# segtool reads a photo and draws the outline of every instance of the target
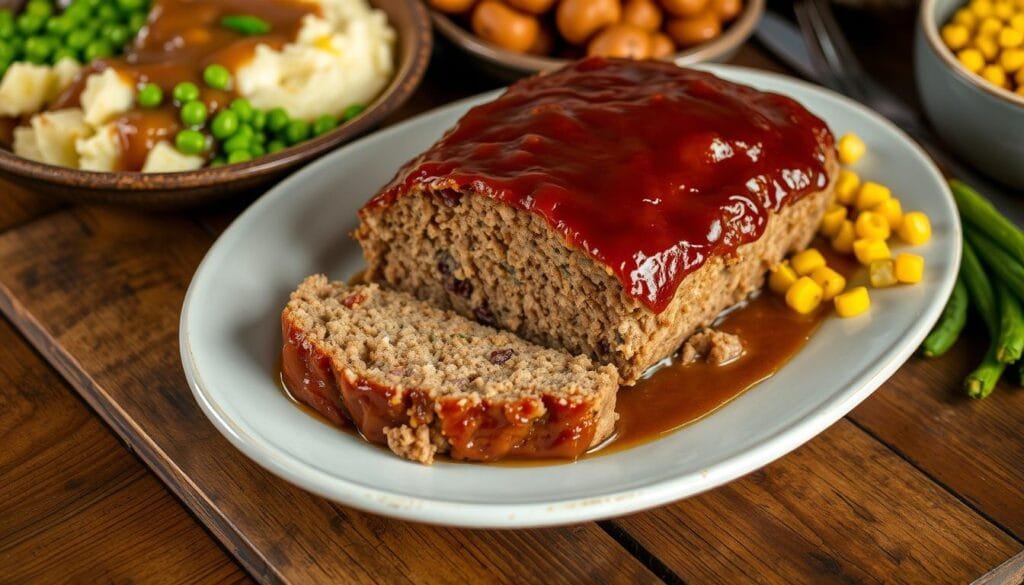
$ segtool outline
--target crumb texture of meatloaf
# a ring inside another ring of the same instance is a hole
[[[293,294],[282,314],[284,341],[281,372],[291,394],[339,426],[350,421],[367,440],[389,446],[395,453],[412,460],[430,464],[437,453],[448,453],[455,459],[487,461],[509,456],[574,458],[610,435],[614,426],[618,376],[613,366],[594,364],[590,358],[541,347],[418,300],[407,294],[384,290],[373,284],[350,286],[319,275],[308,277]]]
[[[837,169],[833,136],[824,123],[793,100],[664,63],[587,59],[560,71],[518,82],[495,101],[472,109],[441,140],[401,170],[396,178],[362,208],[356,234],[368,263],[367,278],[540,344],[615,365],[624,383],[633,384],[648,367],[677,350],[686,337],[711,324],[717,314],[762,286],[767,269],[809,243],[829,201]]]

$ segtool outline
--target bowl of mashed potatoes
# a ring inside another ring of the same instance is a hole
[[[33,189],[77,202],[102,201],[156,208],[184,207],[265,185],[297,166],[369,130],[410,97],[425,73],[432,45],[429,16],[419,0],[73,0],[67,4],[44,0],[29,0],[18,13],[0,9],[0,175]]]

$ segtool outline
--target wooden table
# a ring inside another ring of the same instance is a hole
[[[987,583],[1020,581],[1024,555],[1024,392],[1005,385],[984,401],[969,401],[959,391],[960,380],[982,353],[982,339],[973,331],[942,361],[911,360],[864,404],[811,442],[768,467],[704,495],[628,517],[561,528],[516,531],[460,530],[407,523],[362,513],[310,495],[265,472],[232,448],[203,417],[188,390],[178,358],[177,327],[182,298],[196,267],[215,238],[247,202],[185,213],[154,215],[118,209],[59,205],[0,182],[0,338],[0,582],[401,582],[869,582],[962,583],[987,574]],[[428,75],[432,78],[397,119],[491,86],[443,47]],[[737,63],[779,68],[755,48],[746,46]]]

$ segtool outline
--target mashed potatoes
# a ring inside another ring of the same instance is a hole
[[[252,58],[232,72],[237,93],[260,109],[284,108],[292,118],[312,120],[324,114],[337,115],[350,105],[370,103],[387,85],[394,74],[394,49],[396,36],[384,13],[373,8],[364,0],[304,0],[320,6],[321,15],[306,15],[295,40],[278,49],[262,44],[257,46]],[[120,167],[121,148],[114,122],[118,116],[136,107],[133,81],[111,68],[88,76],[80,100],[81,107],[49,112],[40,112],[76,75],[80,68],[69,59],[51,67],[21,63],[13,64],[0,82],[0,116],[34,115],[15,132],[14,151],[17,155],[42,162],[94,171],[114,171]],[[202,157],[184,155],[164,140],[148,153],[142,172],[172,172],[198,169],[206,163]]]

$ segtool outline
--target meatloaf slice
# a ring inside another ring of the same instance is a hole
[[[674,352],[689,335],[711,323],[718,313],[762,286],[766,270],[809,242],[828,203],[837,169],[833,137],[825,124],[794,100],[665,63],[588,59],[552,73],[518,82],[495,101],[473,108],[442,139],[410,163],[361,210],[357,237],[369,265],[368,278],[537,343],[615,365],[624,383],[634,383],[648,367]]]
[[[588,358],[544,348],[417,300],[407,294],[385,290],[374,284],[349,286],[318,275],[307,278],[292,295],[282,315],[284,380],[295,397],[338,425],[349,421],[370,441],[388,445],[396,454],[428,464],[438,452],[447,452],[455,459],[492,460],[508,456],[576,457],[612,433],[618,375],[613,367],[596,365]]]

